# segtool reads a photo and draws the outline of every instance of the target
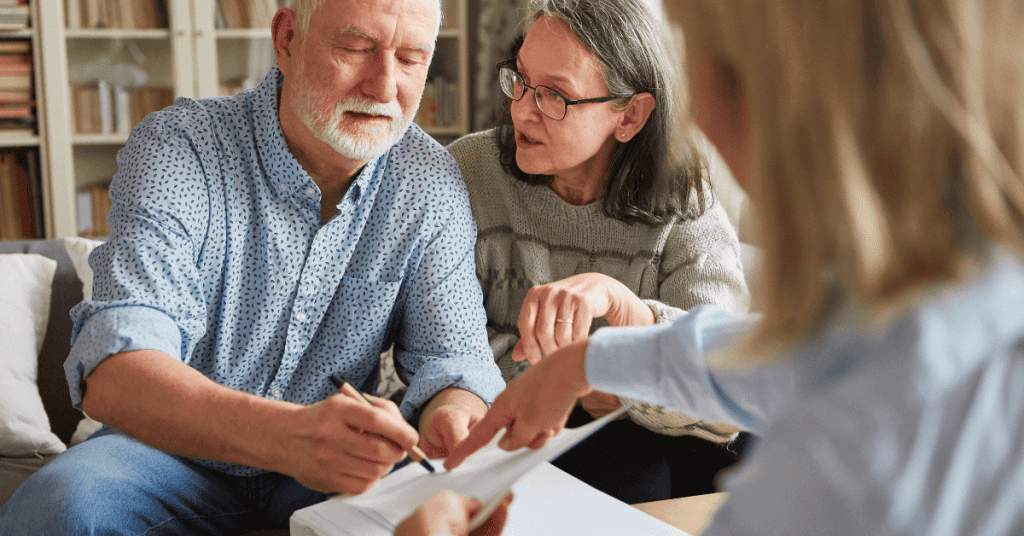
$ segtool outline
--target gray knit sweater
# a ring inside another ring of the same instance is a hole
[[[512,361],[512,351],[518,340],[518,320],[521,305],[529,288],[588,272],[599,272],[620,281],[652,308],[658,322],[670,322],[694,306],[716,304],[737,312],[745,312],[749,304],[749,294],[740,264],[738,238],[719,203],[696,220],[653,227],[632,225],[605,216],[598,201],[582,207],[567,203],[548,187],[529,185],[504,172],[499,162],[494,129],[462,137],[448,146],[464,176],[478,230],[475,253],[478,278],[483,289],[491,348],[507,382],[527,370],[529,363]],[[696,435],[719,443],[732,438],[738,429],[710,424],[655,406],[620,398],[632,419],[650,430],[669,435]],[[603,318],[595,320],[590,331],[608,325]]]

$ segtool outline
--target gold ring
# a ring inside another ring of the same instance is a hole
[[[572,320],[562,319],[556,319],[555,322],[558,323],[568,323],[570,324],[574,322]]]

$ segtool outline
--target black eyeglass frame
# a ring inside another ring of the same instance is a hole
[[[516,59],[511,59],[500,62],[496,65],[499,73],[499,84],[507,96],[515,101],[521,100],[525,95],[527,89],[533,89],[535,96],[535,100],[540,111],[546,116],[557,121],[563,120],[568,111],[569,106],[578,104],[595,103],[601,103],[624,98],[629,98],[629,96],[620,96],[610,95],[602,97],[573,100],[566,97],[559,92],[547,86],[542,85],[532,86],[526,84],[525,79],[521,73],[515,67]],[[548,114],[541,106],[537,96],[537,88],[542,88],[546,89],[561,98],[564,103],[564,111],[561,117],[556,118]],[[501,71],[507,69],[521,80],[524,88],[522,94],[517,98],[506,91],[504,86],[501,82]]]

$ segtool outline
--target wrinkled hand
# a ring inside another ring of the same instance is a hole
[[[291,467],[289,474],[306,487],[329,493],[334,492],[356,494],[366,491],[393,468],[419,440],[416,430],[404,420],[394,403],[374,397],[368,397],[372,404],[347,394],[337,394],[304,409],[297,425],[297,432],[285,442],[284,449],[288,457],[286,464]]]
[[[473,393],[457,388],[449,388],[440,392],[425,406],[420,421],[421,440],[419,446],[428,457],[435,459],[446,457],[451,449],[467,437],[471,428],[484,417],[487,411],[486,403]]]
[[[519,325],[520,339],[514,348],[512,356],[515,361],[529,360],[532,365],[538,363],[544,355],[548,355],[569,344],[587,339],[593,318],[605,317],[611,326],[646,325],[654,323],[653,314],[648,306],[620,282],[606,275],[597,273],[584,273],[544,285],[534,286],[529,290],[520,310]]]
[[[498,443],[499,448],[510,451],[523,447],[538,448],[544,445],[548,439],[562,430],[577,399],[591,392],[585,377],[584,363],[587,340],[570,345],[554,353],[508,384],[506,388],[496,399],[484,417],[473,427],[468,436],[450,452],[445,462],[445,467],[450,470],[458,466],[471,454],[489,442],[500,430],[505,429],[506,433]]]
[[[621,405],[618,399],[615,395],[598,391],[594,391],[578,400],[580,404],[594,419],[598,419],[610,413],[619,409]],[[620,418],[626,417],[624,415]]]
[[[467,533],[471,521],[481,508],[481,503],[476,499],[460,495],[443,489],[434,495],[412,514],[400,523],[395,532],[395,536],[428,536],[436,534],[450,534],[456,536],[468,535],[473,536],[496,536],[501,533],[507,519],[508,507],[512,500],[512,494],[507,495],[503,501],[485,522],[471,533]]]

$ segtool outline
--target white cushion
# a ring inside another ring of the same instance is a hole
[[[92,300],[93,278],[93,273],[88,261],[89,256],[94,249],[104,242],[77,237],[70,237],[64,239],[65,248],[69,256],[79,278],[82,282],[83,300]]]
[[[69,237],[64,239],[65,247],[78,277],[82,282],[83,300],[91,300],[93,288],[93,272],[88,262],[89,256],[93,250],[104,242],[80,237]],[[70,446],[74,446],[82,442],[103,425],[87,416],[86,415],[78,424],[75,431],[70,440]]]
[[[0,456],[12,457],[43,456],[62,452],[67,448],[52,431],[37,386],[38,355],[43,343],[49,318],[52,283],[57,264],[54,260],[35,254],[0,254],[0,347]]]

